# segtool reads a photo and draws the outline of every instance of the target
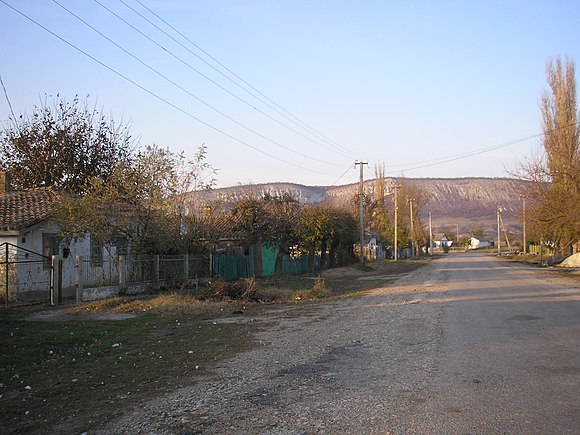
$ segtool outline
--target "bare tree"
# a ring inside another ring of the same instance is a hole
[[[580,212],[580,154],[579,150],[580,130],[576,94],[575,65],[572,59],[557,57],[546,62],[546,77],[549,89],[544,92],[541,99],[541,107],[543,126],[543,153],[535,158],[529,159],[521,166],[523,177],[535,182],[531,195],[531,211],[529,215],[531,220],[533,233],[538,237],[553,242],[560,247],[560,250],[570,252],[578,240],[580,233],[580,225],[578,219]]]
[[[575,183],[576,190],[580,189],[580,173],[578,148],[579,144],[580,128],[578,121],[575,79],[575,63],[570,59],[566,58],[563,62],[559,57],[555,59],[549,59],[546,66],[546,76],[550,90],[543,93],[541,103],[546,161],[546,170],[551,180],[554,184],[563,186],[570,190]]]
[[[71,103],[56,96],[51,107],[45,100],[40,106],[35,106],[31,116],[24,114],[16,118],[10,118],[6,126],[0,133],[0,168],[11,172],[12,180],[16,188],[52,187],[56,189],[78,194],[88,193],[90,179],[96,177],[106,180],[110,177],[119,162],[128,162],[132,154],[132,142],[128,126],[109,119],[95,108],[90,108],[87,103],[81,103],[76,96]]]

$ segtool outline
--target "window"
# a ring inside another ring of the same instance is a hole
[[[46,269],[47,268],[51,267],[51,256],[59,254],[59,244],[55,233],[42,233],[42,254],[45,258],[43,265]]]
[[[103,253],[102,255],[103,248],[102,243],[96,240],[91,237],[90,244],[90,262],[92,266],[101,267],[103,264]]]

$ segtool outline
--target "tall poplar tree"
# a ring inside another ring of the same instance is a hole
[[[533,208],[530,214],[536,237],[555,243],[562,253],[570,253],[577,244],[580,236],[580,162],[580,129],[576,94],[575,67],[574,60],[558,57],[547,61],[546,66],[546,77],[549,89],[544,92],[541,99],[541,107],[543,127],[543,155],[539,160],[533,161],[524,168],[526,177],[537,182],[532,193]]]

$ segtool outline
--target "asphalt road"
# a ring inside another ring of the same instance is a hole
[[[431,284],[446,291],[432,291],[427,296],[428,302],[441,305],[439,325],[441,336],[435,360],[435,370],[424,392],[425,401],[414,408],[401,432],[448,434],[462,433],[479,434],[580,434],[580,289],[569,282],[554,282],[543,272],[498,261],[493,257],[474,254],[459,254],[449,256],[438,262],[433,270]]]

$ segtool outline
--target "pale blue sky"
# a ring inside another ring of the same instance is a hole
[[[536,135],[541,131],[538,101],[545,84],[545,61],[550,56],[565,55],[580,61],[580,3],[573,1],[408,1],[122,0],[97,0],[147,35],[159,46],[142,36],[93,0],[57,0],[63,5],[157,72],[120,50],[51,0],[0,0],[0,38],[3,42],[0,72],[15,114],[29,111],[48,94],[72,99],[77,93],[116,118],[131,122],[131,129],[142,145],[153,143],[192,155],[202,142],[208,147],[208,162],[219,169],[218,186],[280,181],[314,185],[348,184],[359,179],[352,162],[357,158],[370,162],[365,178],[373,178],[373,165],[385,163],[387,175],[418,177],[502,176],[520,159],[538,149],[538,137],[463,159],[419,168],[442,158],[455,157]],[[264,95],[259,100],[202,62],[193,52],[239,84],[239,80],[152,15],[143,4]],[[89,58],[9,8],[6,3],[167,102],[139,88]],[[181,46],[138,16],[125,5],[132,7],[179,40]],[[0,96],[0,120],[7,121],[10,110],[3,91]],[[197,73],[195,69],[219,84],[228,93]]]

